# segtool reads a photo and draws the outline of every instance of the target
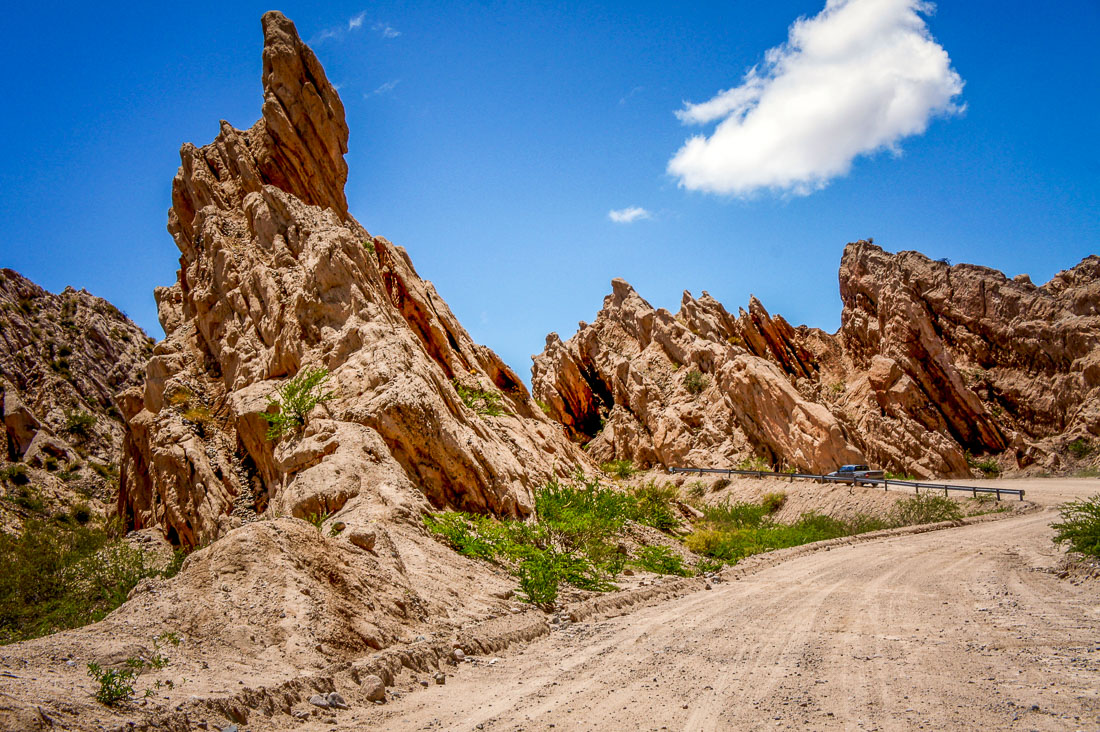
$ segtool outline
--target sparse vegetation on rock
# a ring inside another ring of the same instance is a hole
[[[307,368],[283,384],[271,398],[268,404],[268,410],[259,414],[269,425],[267,439],[277,441],[285,435],[300,432],[308,422],[310,412],[318,405],[332,400],[335,396],[333,392],[323,390],[329,378],[329,370],[322,368]],[[186,413],[193,414],[196,407]],[[208,411],[204,416],[208,419]]]

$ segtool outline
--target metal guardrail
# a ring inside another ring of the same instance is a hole
[[[819,482],[838,482],[859,485],[882,485],[887,492],[891,485],[912,488],[919,494],[921,488],[928,490],[943,491],[946,497],[950,491],[970,492],[975,499],[980,494],[995,495],[997,500],[1001,500],[1002,495],[1017,496],[1020,501],[1024,500],[1025,490],[995,487],[965,486],[917,481],[911,481],[883,478],[860,478],[798,473],[788,473],[732,469],[671,467],[667,469],[671,473],[684,473],[742,475],[757,477],[766,477],[787,478],[791,483],[795,479],[807,479]]]

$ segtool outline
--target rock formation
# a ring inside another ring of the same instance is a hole
[[[120,399],[127,422],[118,510],[133,527],[161,526],[173,542],[187,547],[209,543],[240,524],[270,515],[332,515],[350,526],[397,522],[418,530],[419,514],[431,505],[522,516],[532,509],[532,490],[552,476],[567,473],[587,459],[535,405],[521,380],[490,350],[474,343],[429,282],[419,279],[405,250],[367,232],[348,212],[344,192],[348,130],[342,104],[312,51],[300,40],[292,23],[276,11],[263,15],[263,116],[250,130],[236,130],[224,121],[214,142],[202,148],[184,144],[167,225],[181,252],[178,283],[155,292],[166,335],[148,364],[144,386],[126,391]],[[327,370],[333,398],[314,409],[304,430],[272,441],[264,414],[280,386],[319,369]],[[504,415],[482,414],[486,400],[498,400]]]
[[[534,396],[596,460],[623,458],[654,465],[731,466],[753,455],[774,466],[826,472],[847,461],[871,461],[891,470],[925,476],[968,476],[976,455],[991,455],[1007,470],[1037,464],[1050,471],[1063,468],[1071,440],[1091,441],[1100,434],[1100,257],[1092,256],[1038,288],[1025,275],[1012,280],[989,268],[935,262],[914,251],[894,255],[863,241],[848,245],[842,257],[839,283],[844,306],[841,331],[832,335],[771,316],[756,297],[735,317],[705,292],[696,300],[686,291],[678,314],[651,307],[623,281],[617,279],[593,325],[584,324],[567,343],[550,333],[544,352],[533,359]]]
[[[4,417],[0,438],[0,470],[19,464],[30,479],[21,487],[6,479],[3,489],[6,500],[0,502],[0,528],[15,530],[26,516],[46,512],[77,499],[79,492],[107,501],[113,489],[111,475],[123,433],[122,419],[113,397],[116,392],[140,383],[143,365],[151,350],[151,341],[139,327],[106,300],[69,288],[55,296],[10,269],[0,270],[0,413]],[[89,468],[89,461],[99,467],[102,475]]]

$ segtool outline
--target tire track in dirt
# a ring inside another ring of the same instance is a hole
[[[845,546],[798,557],[745,578],[604,621],[579,624],[506,654],[494,667],[460,666],[444,685],[408,695],[381,708],[359,710],[339,720],[338,729],[449,729],[554,730],[765,729],[1093,729],[1100,725],[1100,616],[1095,583],[1077,587],[1042,570],[1057,556],[1049,547],[1052,510],[999,521]]]

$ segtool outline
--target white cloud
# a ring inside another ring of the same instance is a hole
[[[622,209],[609,211],[608,216],[610,220],[616,223],[624,223],[622,224],[632,223],[638,220],[648,219],[652,216],[650,212],[644,208],[635,206]]]
[[[353,30],[358,28],[362,26],[366,13],[367,12],[363,11],[349,19],[348,24],[348,30]]]
[[[683,123],[703,124],[721,119],[711,136],[692,136],[668,163],[668,170],[687,189],[742,196],[764,189],[804,195],[824,187],[831,179],[847,174],[855,157],[886,149],[900,155],[899,140],[924,132],[932,117],[962,111],[953,101],[962,91],[963,81],[952,68],[947,52],[932,38],[922,16],[934,12],[933,4],[920,0],[827,0],[824,10],[815,17],[798,19],[789,29],[788,42],[767,52],[762,66],[748,70],[739,86],[722,91],[706,102],[685,105],[677,114]]]
[[[372,26],[372,30],[379,33],[385,38],[390,39],[395,38],[401,35],[401,32],[390,26],[388,23],[378,22]]]
[[[395,79],[381,85],[372,91],[370,95],[380,95],[385,94],[391,91],[400,83],[400,79]]]

